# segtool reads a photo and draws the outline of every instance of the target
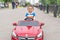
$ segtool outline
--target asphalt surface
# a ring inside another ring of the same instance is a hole
[[[24,20],[25,16],[26,11],[27,12],[26,8],[21,8],[17,9],[0,9],[0,40],[11,40],[11,36],[12,30],[14,27],[12,25],[13,22],[17,22],[19,20]],[[60,18],[55,18],[51,15],[50,14],[46,14],[42,11],[38,10],[40,9],[35,8],[36,16],[35,18],[36,20],[44,22],[45,24],[43,27],[44,33],[45,35],[44,40],[60,40]]]

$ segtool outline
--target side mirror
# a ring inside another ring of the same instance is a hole
[[[39,26],[44,26],[44,23],[43,23]]]
[[[44,23],[43,22],[40,26],[41,29],[43,25],[44,27]]]
[[[13,26],[17,26],[17,23],[13,23]]]

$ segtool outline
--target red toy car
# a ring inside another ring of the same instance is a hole
[[[44,36],[43,30],[42,29],[42,25],[43,27],[44,23],[38,21],[32,20],[34,21],[29,21],[23,20],[25,21],[18,21],[17,23],[13,23],[13,26],[16,26],[13,30],[11,37],[11,40],[43,40]]]

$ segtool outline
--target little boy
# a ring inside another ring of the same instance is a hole
[[[35,12],[32,11],[34,11],[34,7],[31,5],[30,4],[27,8],[28,11],[25,16],[26,16],[25,20],[27,20],[29,18],[33,20],[35,16]]]

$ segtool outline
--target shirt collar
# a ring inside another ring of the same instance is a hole
[[[27,12],[30,14],[32,14],[34,11],[31,13]]]

